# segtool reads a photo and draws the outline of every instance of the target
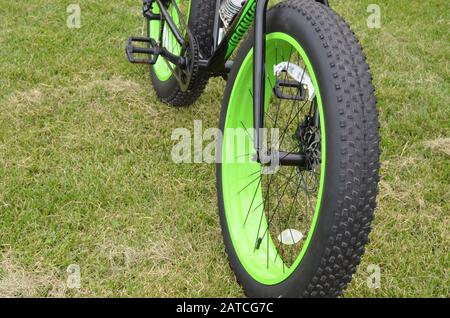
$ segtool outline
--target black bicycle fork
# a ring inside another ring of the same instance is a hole
[[[266,31],[266,15],[268,0],[258,0],[256,6],[256,11],[254,25],[254,43],[253,66],[253,117],[255,133],[254,142],[254,146],[256,150],[257,161],[261,162],[261,151],[263,151],[263,134],[265,107],[265,80],[266,76],[265,57],[265,49],[266,43],[265,39]]]
[[[257,0],[254,24],[254,43],[253,66],[253,119],[255,132],[254,143],[258,162],[262,161],[263,157],[266,164],[271,164],[270,159],[264,149],[263,129],[264,125],[265,103],[266,63],[266,17],[268,0]],[[289,153],[278,151],[276,156],[280,165],[286,165],[305,166],[307,159],[305,155],[301,153]],[[327,6],[328,6],[328,0],[317,0]]]

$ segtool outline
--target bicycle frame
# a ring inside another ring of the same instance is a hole
[[[257,53],[258,49],[256,46],[256,38],[258,38],[261,42],[265,36],[265,23],[268,0],[248,0],[246,1],[228,29],[226,33],[219,43],[220,22],[219,11],[221,0],[216,0],[216,13],[213,34],[213,45],[211,57],[206,60],[201,60],[201,64],[203,70],[216,74],[228,69],[225,64],[228,60],[240,42],[254,22],[255,27],[255,31],[254,35],[255,39],[255,50]],[[315,0],[326,5],[328,5],[328,0]]]
[[[267,8],[269,0],[246,0],[242,7],[225,34],[222,39],[219,39],[220,27],[220,20],[219,11],[222,0],[216,0],[215,20],[214,24],[212,53],[210,57],[206,58],[201,56],[199,63],[200,70],[214,75],[219,75],[226,76],[230,68],[230,63],[228,63],[230,57],[251,26],[254,25],[253,74],[253,116],[255,133],[254,144],[257,155],[257,160],[260,161],[263,141],[262,138],[262,129],[264,125],[265,83],[265,50],[266,16]],[[160,14],[146,16],[150,20],[164,19],[176,38],[180,45],[184,44],[185,40],[178,29],[172,18],[165,8],[164,3],[171,2],[175,4],[175,0],[155,0],[160,9]],[[293,158],[289,156],[289,160],[300,161],[304,160],[304,158]],[[325,5],[329,5],[327,0],[315,0]],[[175,60],[172,54],[170,58],[173,63]],[[179,57],[179,61],[182,62],[183,57]],[[189,30],[187,30],[189,36],[192,36]]]

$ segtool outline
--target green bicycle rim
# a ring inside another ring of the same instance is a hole
[[[161,56],[157,61],[152,67],[156,76],[160,82],[164,82],[169,80],[172,76],[172,72],[164,59]],[[163,37],[162,42],[168,51],[176,55],[179,55],[181,51],[181,47],[173,34],[166,25],[167,33],[163,31]],[[153,20],[149,22],[149,36],[155,39],[159,39],[160,25],[160,20]],[[169,5],[168,10],[175,24],[179,27],[180,21],[177,11],[172,5]],[[190,8],[191,4],[191,0],[188,0],[188,12],[185,19],[187,23],[189,20]],[[159,13],[160,11],[158,6],[155,1],[153,11],[155,13]],[[178,5],[182,0],[177,0]],[[175,67],[172,65],[173,69]]]
[[[267,226],[266,215],[260,221],[259,218],[246,218],[249,205],[258,200],[262,201],[262,190],[256,182],[247,186],[244,195],[235,195],[249,179],[243,177],[251,174],[260,167],[260,163],[252,162],[242,163],[237,159],[240,155],[233,140],[226,131],[240,127],[253,127],[253,115],[251,91],[252,79],[252,66],[253,48],[247,55],[242,64],[235,80],[229,100],[224,127],[224,134],[222,144],[222,162],[221,169],[223,198],[226,222],[233,246],[241,264],[249,275],[258,282],[265,285],[275,285],[287,279],[300,264],[310,245],[316,226],[319,215],[323,193],[326,162],[326,155],[325,124],[323,108],[319,85],[311,63],[307,55],[301,46],[294,38],[287,34],[279,32],[274,32],[266,36],[266,72],[269,76],[266,82],[266,110],[272,93],[269,82],[273,69],[277,54],[273,48],[287,46],[293,47],[301,56],[310,75],[316,94],[317,104],[320,118],[321,140],[321,161],[319,189],[313,216],[305,242],[299,254],[291,266],[287,267],[280,257],[270,260],[268,255],[276,255],[276,248],[269,233],[264,241],[256,251],[255,247],[255,237],[256,229],[262,222],[263,226]],[[252,140],[246,143],[247,147],[244,151],[248,153],[255,153]],[[259,216],[265,206],[261,205],[256,211]],[[229,152],[233,153],[231,162],[227,156]],[[249,134],[248,139],[252,139]]]

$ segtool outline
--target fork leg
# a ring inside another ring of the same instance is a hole
[[[253,70],[253,117],[255,133],[254,138],[255,148],[257,152],[257,160],[260,161],[260,152],[263,148],[263,138],[262,129],[264,126],[264,116],[265,94],[265,51],[266,15],[268,0],[258,0],[256,5],[254,41]]]

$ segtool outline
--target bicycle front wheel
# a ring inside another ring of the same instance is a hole
[[[228,82],[221,112],[220,125],[223,135],[218,148],[217,185],[220,219],[226,249],[232,269],[247,295],[254,297],[330,297],[340,295],[349,282],[364,252],[376,203],[379,162],[379,144],[378,121],[373,87],[364,55],[355,37],[344,21],[329,8],[314,1],[302,0],[291,0],[277,5],[268,12],[266,44],[266,85],[265,128],[277,132],[277,145],[284,154],[301,153],[305,159],[301,165],[281,165],[275,172],[267,173],[265,166],[255,160],[255,151],[253,143],[252,72],[252,34],[245,40],[238,53]]]

